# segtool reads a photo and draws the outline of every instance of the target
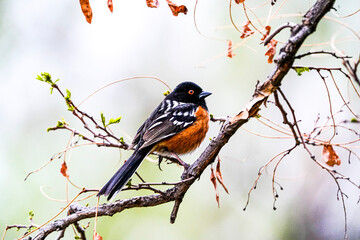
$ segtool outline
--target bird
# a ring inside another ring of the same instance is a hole
[[[182,164],[186,169],[189,165],[181,161],[178,155],[189,153],[196,149],[204,139],[209,127],[209,115],[207,105],[204,99],[213,93],[205,91],[193,82],[188,81],[180,83],[171,93],[169,93],[139,128],[132,142],[132,146],[136,149],[130,157],[118,170],[111,178],[99,191],[97,197],[104,195],[108,201],[120,191],[129,181],[148,154],[156,152],[159,156],[172,157],[178,159],[180,164]]]

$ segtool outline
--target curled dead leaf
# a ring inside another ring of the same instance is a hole
[[[219,200],[219,195],[217,187],[216,177],[215,176],[213,167],[211,167],[211,172],[210,179],[213,184],[216,194],[216,199],[218,206],[219,207],[220,207]]]
[[[188,11],[186,6],[182,5],[179,6],[169,0],[166,0],[170,9],[171,9],[172,13],[174,16],[178,16],[179,13],[182,13],[186,15]]]
[[[228,190],[224,183],[222,175],[220,168],[220,163],[221,161],[219,157],[218,160],[216,168],[216,177],[218,181],[219,182],[226,192],[227,193],[229,194]]]
[[[67,178],[68,177],[69,177],[68,173],[67,172],[67,165],[65,161],[64,161],[61,166],[60,172],[63,176]]]
[[[110,11],[113,12],[113,1],[112,0],[108,0],[108,3],[107,4]]]
[[[262,36],[261,40],[265,40],[266,38],[269,34],[271,30],[271,26],[267,25],[265,28],[266,31],[264,35],[263,33],[263,38]]]
[[[93,236],[93,240],[103,240],[102,236],[100,236],[96,231]]]
[[[92,10],[90,5],[89,0],[80,0],[81,9],[85,17],[87,22],[90,24],[91,24],[92,18]]]
[[[242,3],[246,0],[235,0],[235,3],[238,4]]]
[[[151,8],[157,8],[159,4],[158,1],[159,0],[146,0],[147,6]]]
[[[234,53],[233,55],[232,42],[231,40],[230,40],[228,40],[228,52],[227,57],[232,58],[234,56],[236,55]]]
[[[242,29],[242,35],[239,37],[242,39],[247,37],[253,34],[254,34],[254,30],[253,32],[249,27],[250,21],[247,21],[244,25]]]
[[[246,108],[244,111],[243,109],[240,113],[233,117],[229,120],[230,124],[235,124],[233,123],[237,122],[241,120],[245,120],[244,121],[249,118],[249,112]],[[250,105],[251,107],[253,106],[251,105]]]
[[[340,165],[341,164],[341,160],[340,159],[333,148],[334,147],[330,144],[325,144],[323,148],[322,155],[323,161],[328,165],[332,167],[333,166],[336,164],[336,165]]]
[[[266,53],[265,52],[265,56],[268,56],[268,63],[272,63],[273,61],[273,59],[276,53],[276,49],[277,41],[275,39],[271,39],[271,40],[267,45],[268,49]]]

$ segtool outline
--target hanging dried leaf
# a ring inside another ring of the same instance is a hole
[[[262,35],[264,36],[261,38],[261,40],[265,40],[266,38],[269,34],[271,30],[271,25],[270,27],[269,25],[265,27],[266,33]]]
[[[227,193],[229,194],[228,190],[225,185],[223,179],[222,174],[220,168],[220,163],[221,161],[219,157],[218,160],[216,168],[216,177],[219,182],[222,186],[226,192]]]
[[[273,61],[273,59],[276,53],[276,49],[277,41],[275,39],[271,39],[271,41],[267,44],[268,50],[265,54],[265,56],[266,56],[270,57],[268,59],[268,63],[272,63]]]
[[[231,40],[230,40],[228,40],[228,52],[227,57],[232,58],[234,56],[236,55],[234,53],[233,55],[232,42]]]
[[[102,236],[101,236],[97,233],[95,231],[93,238],[93,240],[103,240]]]
[[[146,0],[147,6],[151,8],[157,8],[159,5],[158,0]]]
[[[92,18],[92,10],[90,5],[89,0],[80,0],[80,3],[82,11],[85,17],[87,22],[90,24],[91,24]]]
[[[242,31],[242,35],[239,37],[242,39],[247,37],[253,34],[254,34],[254,30],[253,32],[249,27],[250,21],[247,21],[244,25]]]
[[[216,200],[218,205],[218,207],[220,207],[219,200],[219,195],[217,187],[216,177],[215,176],[213,167],[211,167],[211,172],[210,179],[213,184],[213,185],[215,189],[216,196]]]
[[[179,6],[175,4],[169,0],[166,0],[174,16],[178,16],[179,13],[184,13],[186,15],[188,10],[187,10],[186,6],[182,5]]]
[[[242,3],[246,0],[235,0],[235,3],[238,4]]]
[[[69,176],[67,172],[67,165],[65,161],[64,161],[61,166],[60,172],[64,177],[68,178]]]
[[[332,145],[328,144],[326,144],[325,146],[324,144],[322,155],[323,161],[328,165],[332,167],[333,166],[336,164],[336,165],[340,165],[341,164],[341,160],[340,159],[334,150]]]
[[[107,4],[110,11],[113,12],[113,1],[112,0],[108,0]]]

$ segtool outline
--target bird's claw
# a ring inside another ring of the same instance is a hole
[[[162,171],[161,167],[161,163],[163,159],[163,156],[159,156],[158,159],[158,167],[160,170],[161,171]]]

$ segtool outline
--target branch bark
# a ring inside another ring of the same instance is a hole
[[[276,65],[273,71],[263,83],[257,85],[251,101],[235,116],[229,119],[223,126],[215,139],[213,139],[201,155],[183,174],[181,178],[188,181],[183,181],[171,188],[166,190],[164,194],[156,194],[147,196],[135,197],[130,199],[120,200],[113,203],[105,204],[99,206],[97,216],[111,216],[124,210],[129,208],[154,206],[169,202],[175,201],[175,206],[171,216],[171,222],[175,222],[177,211],[184,196],[195,180],[199,178],[204,171],[215,159],[222,148],[242,125],[246,123],[259,112],[260,107],[273,92],[280,86],[282,81],[292,66],[297,52],[306,38],[314,32],[318,24],[324,15],[332,9],[335,0],[318,0],[308,11],[304,16],[301,24],[297,24],[291,27],[291,34],[286,44],[280,50],[278,58],[276,60]],[[65,229],[70,225],[84,219],[93,218],[96,212],[96,207],[86,207],[82,206],[77,203],[73,203],[70,207],[69,215],[61,219],[55,221],[41,228],[38,234],[34,239],[44,239],[51,233]]]

